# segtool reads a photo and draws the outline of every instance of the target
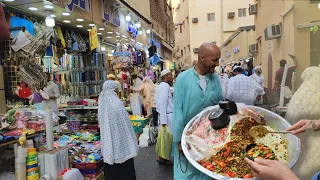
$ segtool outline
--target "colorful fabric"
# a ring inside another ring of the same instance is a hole
[[[127,112],[123,104],[115,92],[117,85],[114,81],[109,80],[103,83],[103,89],[99,97],[98,119],[99,121],[102,147],[101,151],[103,156],[103,161],[111,165],[124,163],[128,160],[137,156],[138,148],[137,140]]]

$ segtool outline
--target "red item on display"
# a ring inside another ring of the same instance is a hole
[[[18,95],[20,98],[27,99],[31,94],[32,96],[32,92],[30,87],[27,87],[21,86],[18,92]]]

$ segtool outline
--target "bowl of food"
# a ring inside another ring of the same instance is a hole
[[[266,146],[262,144],[258,144],[252,143],[253,144],[249,144],[246,148],[246,156],[253,161],[254,161],[255,158],[261,158],[271,160],[277,160],[276,156],[272,149],[271,148]]]
[[[219,108],[219,106],[213,106],[205,109],[191,120],[186,126],[183,132],[181,141],[182,149],[186,157],[191,164],[200,171],[215,179],[239,179],[254,178],[251,170],[244,159],[248,156],[249,150],[252,155],[252,159],[254,159],[253,155],[259,157],[273,159],[286,163],[291,169],[299,157],[301,149],[301,144],[299,138],[291,134],[285,134],[269,133],[263,137],[253,137],[249,134],[249,130],[255,126],[264,126],[269,132],[276,131],[282,131],[291,126],[290,123],[280,116],[272,112],[262,108],[253,106],[238,107],[239,113],[235,115],[230,116],[230,124],[225,128],[217,130],[213,129],[207,116],[209,115],[211,111]],[[270,153],[264,152],[260,155],[259,148],[269,150]],[[245,115],[239,115],[241,111],[251,111]]]

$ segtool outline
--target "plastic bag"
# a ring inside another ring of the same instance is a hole
[[[228,126],[222,129],[216,130],[213,129],[209,120],[208,119],[209,113],[217,107],[215,106],[206,108],[191,120],[194,123],[190,127],[186,133],[185,138],[186,141],[189,146],[189,152],[196,161],[204,159],[208,159],[212,156],[219,152],[224,146],[228,142],[229,142],[231,138],[230,134],[233,126],[236,123],[240,120],[246,117],[250,117],[254,120],[260,122],[261,120],[253,110],[249,109],[243,104],[237,104],[238,114],[230,116],[230,122]]]
[[[170,160],[171,153],[172,141],[172,135],[169,131],[166,125],[165,127],[161,126],[160,128],[160,133],[158,137],[158,139],[156,145],[156,153],[158,157],[168,160]]]
[[[160,62],[160,58],[158,54],[156,52],[150,59],[150,63],[153,65],[158,64]]]

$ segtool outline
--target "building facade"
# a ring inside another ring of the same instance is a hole
[[[197,59],[197,51],[200,45],[205,42],[211,42],[216,43],[219,47],[226,40],[241,26],[249,26],[254,25],[254,16],[249,16],[248,5],[255,2],[252,0],[243,0],[239,1],[229,0],[204,0],[200,1],[196,0],[173,0],[173,19],[175,26],[175,45],[174,58],[180,65],[191,65],[192,62]]]
[[[152,26],[152,39],[158,42],[161,46],[158,53],[163,60],[167,60],[172,61],[172,55],[174,47],[175,40],[174,37],[174,27],[172,13],[172,9],[171,0],[150,0],[150,11]]]
[[[255,58],[255,64],[262,64],[263,74],[265,78],[265,85],[269,90],[273,88],[275,74],[280,65],[279,64],[280,60],[285,59],[290,66],[293,66],[293,61],[288,54],[294,55],[296,57],[298,64],[296,71],[295,91],[300,86],[302,82],[300,77],[303,71],[310,66],[318,66],[320,63],[320,45],[319,41],[320,37],[320,32],[310,32],[311,27],[320,25],[320,11],[318,7],[319,1],[309,0],[281,0],[279,1],[256,1],[257,7],[257,12],[255,16],[256,36],[256,41],[258,48],[258,52]],[[279,25],[274,27],[274,32],[266,30],[270,25]],[[270,13],[270,9],[272,9],[272,13]]]

